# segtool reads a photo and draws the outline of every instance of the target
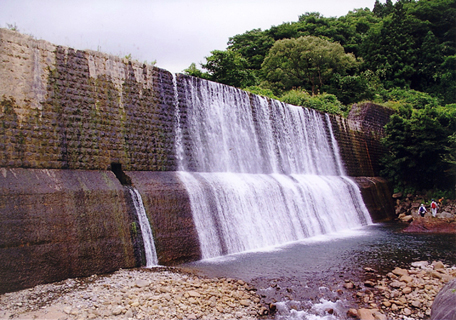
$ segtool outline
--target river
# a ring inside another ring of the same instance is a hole
[[[245,280],[254,285],[266,303],[274,303],[277,307],[277,312],[271,319],[281,320],[286,319],[319,320],[345,319],[346,310],[354,305],[354,298],[345,291],[341,294],[341,288],[346,279],[356,282],[363,282],[365,275],[364,267],[371,268],[384,275],[397,267],[409,268],[411,262],[425,260],[430,262],[439,260],[450,265],[456,265],[456,234],[410,234],[401,232],[403,226],[393,223],[381,223],[341,232],[316,237],[276,247],[230,255],[191,263],[184,266],[200,274],[212,277],[226,277]],[[334,309],[334,315],[327,314],[327,309]]]

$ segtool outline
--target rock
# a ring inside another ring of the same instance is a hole
[[[375,320],[388,320],[385,314],[382,313],[378,311],[376,312],[374,312],[373,315]]]
[[[434,270],[441,270],[445,269],[445,268],[444,264],[440,261],[436,262],[432,265],[434,265]]]
[[[246,299],[240,301],[240,303],[241,305],[246,306],[250,306],[250,304],[251,304],[249,300],[244,300]]]
[[[412,267],[421,268],[427,267],[430,264],[426,261],[420,261],[416,262],[412,262],[411,265]]]
[[[387,300],[386,300],[382,302],[383,305],[388,308],[391,306],[391,302]]]
[[[397,199],[402,198],[403,194],[401,193],[396,193],[391,196],[395,199]]]
[[[407,274],[408,275],[404,275],[400,277],[399,281],[407,283],[407,284],[412,282],[413,280],[413,278]]]
[[[347,316],[350,318],[358,318],[358,310],[353,308],[350,308],[347,312]]]
[[[438,293],[432,305],[431,314],[431,320],[450,319],[456,319],[456,306],[455,302],[456,298],[456,280],[453,280],[444,286],[442,290]]]
[[[422,301],[417,300],[413,300],[411,303],[412,306],[416,308],[421,308],[422,303],[420,302]]]
[[[401,288],[406,286],[407,285],[403,282],[398,281],[394,281],[390,283],[390,286],[394,288]]]
[[[453,213],[448,212],[444,211],[445,212],[441,212],[437,214],[437,217],[441,219],[455,219],[455,214]]]
[[[412,314],[411,310],[408,308],[404,308],[402,312],[403,312],[404,315],[409,316]]]
[[[404,287],[406,288],[403,288],[402,293],[404,294],[408,294],[412,292],[412,288],[408,287]]]
[[[358,316],[360,320],[375,320],[374,315],[373,317],[373,312],[379,311],[374,309],[375,310],[361,308],[357,310]]]
[[[430,274],[430,276],[435,278],[442,279],[443,275],[440,272],[436,271],[431,271]]]
[[[148,286],[150,283],[148,281],[144,280],[138,280],[135,282],[135,286],[141,288]]]
[[[121,314],[123,310],[124,309],[120,306],[115,307],[112,311],[112,314],[116,316]]]
[[[343,286],[347,289],[352,289],[354,288],[354,284],[351,282],[345,282]]]
[[[190,297],[201,297],[201,294],[195,291],[189,291],[187,292]]]
[[[413,216],[409,215],[411,216],[403,216],[401,219],[402,222],[409,222],[413,221]]]
[[[375,287],[376,283],[371,280],[368,280],[364,282],[364,285],[367,287]]]
[[[391,272],[394,274],[398,276],[408,275],[408,271],[404,269],[397,267]]]

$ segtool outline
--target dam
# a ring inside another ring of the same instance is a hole
[[[0,254],[2,258],[0,288],[1,293],[59,280],[154,264],[171,265],[296,241],[304,238],[391,219],[394,213],[389,189],[385,180],[379,177],[379,160],[383,151],[379,140],[391,112],[383,107],[368,103],[354,106],[347,119],[253,95],[239,89],[180,74],[174,75],[163,69],[94,51],[81,51],[56,45],[8,30],[0,29],[0,122],[0,189]],[[153,258],[147,256],[137,213],[140,197],[153,237]]]

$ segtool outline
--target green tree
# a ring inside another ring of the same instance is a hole
[[[260,29],[253,29],[242,34],[229,38],[228,45],[228,49],[237,52],[241,54],[243,58],[247,61],[249,69],[257,70],[261,70],[261,65],[270,48],[272,47],[275,41],[273,37]]]
[[[385,128],[386,136],[382,141],[388,151],[382,159],[383,170],[381,174],[394,182],[397,187],[410,187],[420,190],[428,190],[433,188],[448,189],[453,185],[454,179],[448,175],[450,164],[443,160],[450,153],[446,146],[450,135],[456,131],[456,108],[431,107],[427,106],[421,109],[413,109],[410,105],[406,105],[394,114]]]
[[[306,36],[295,39],[284,39],[275,42],[268,55],[262,65],[263,76],[276,91],[281,92],[289,90],[295,87],[310,87],[313,96],[322,89],[327,80],[331,77],[334,72],[343,73],[349,68],[357,67],[356,58],[351,54],[346,54],[343,48],[340,44],[331,42],[317,37],[310,36]]]
[[[254,77],[248,68],[248,63],[246,59],[244,59],[240,53],[232,50],[221,51],[219,50],[215,50],[211,52],[212,56],[206,57],[206,63],[200,65],[205,69],[208,70],[208,79],[217,82],[241,88],[242,88],[256,84]]]
[[[454,133],[448,137],[448,143],[445,147],[445,150],[448,152],[442,156],[442,160],[449,165],[449,168],[447,172],[449,175],[455,178],[454,182],[455,192],[456,190],[456,133]]]
[[[183,73],[187,75],[188,75],[205,79],[209,79],[209,77],[210,77],[208,73],[204,73],[204,72],[197,68],[195,63],[191,63],[191,65],[186,69],[184,69]]]

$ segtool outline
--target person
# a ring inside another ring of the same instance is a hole
[[[431,204],[431,208],[432,216],[435,217],[436,217],[438,206],[434,199],[433,198]]]
[[[438,200],[439,206],[440,207],[443,203],[444,197],[443,197]]]
[[[421,204],[418,210],[418,213],[422,216],[420,217],[424,217],[426,212],[427,212],[426,207],[425,209],[424,204]]]

